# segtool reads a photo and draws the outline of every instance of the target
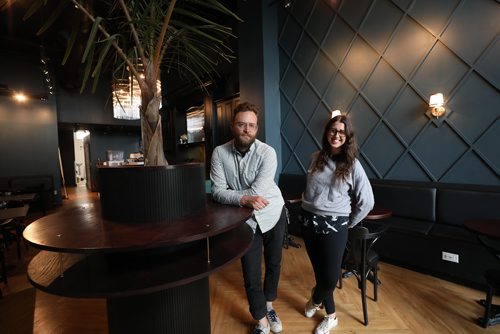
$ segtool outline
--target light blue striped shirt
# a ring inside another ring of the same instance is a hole
[[[244,156],[235,148],[233,139],[226,143],[215,148],[212,154],[212,159],[210,176],[212,183],[212,195],[215,200],[223,204],[240,205],[240,199],[245,195],[265,197],[270,203],[263,209],[259,210],[254,210],[252,217],[247,222],[255,231],[257,223],[263,233],[273,228],[279,220],[283,207],[284,201],[280,190],[274,181],[277,165],[277,159],[275,151],[272,147],[256,139]]]

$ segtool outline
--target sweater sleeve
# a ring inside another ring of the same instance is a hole
[[[349,228],[354,226],[364,219],[373,207],[374,205],[374,198],[372,188],[368,178],[360,162],[357,159],[354,165],[352,173],[353,181],[353,186],[352,211],[350,217],[350,221]]]

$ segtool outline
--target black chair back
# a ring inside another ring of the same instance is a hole
[[[343,268],[348,271],[353,272],[358,281],[358,285],[361,290],[361,294],[363,307],[364,324],[368,326],[368,318],[366,302],[366,280],[368,279],[372,281],[374,285],[374,295],[373,300],[377,301],[378,297],[377,294],[379,281],[378,278],[378,262],[379,258],[377,253],[372,248],[373,244],[381,237],[388,227],[385,225],[373,224],[370,226],[375,227],[373,231],[364,226],[356,226],[349,230],[347,253],[344,259]]]

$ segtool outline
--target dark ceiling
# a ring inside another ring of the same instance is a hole
[[[73,51],[65,66],[61,65],[64,55],[71,25],[74,20],[81,20],[81,14],[70,6],[65,9],[64,18],[57,21],[42,35],[36,34],[54,8],[45,8],[29,19],[22,20],[30,3],[28,0],[20,0],[6,10],[0,12],[0,52],[8,54],[12,53],[15,57],[22,57],[24,61],[28,61],[39,64],[42,57],[47,57],[54,70],[57,84],[68,90],[79,91],[81,85],[83,68],[80,62],[80,55],[84,48],[85,37],[80,38],[81,43],[75,47],[81,52]],[[180,78],[169,75],[168,86],[171,92],[189,91],[191,86],[197,86],[193,79]],[[222,62],[217,71],[220,75],[214,77],[219,81],[237,74],[237,61],[235,58],[232,63]],[[236,11],[236,1],[224,1],[231,10]],[[234,39],[229,41],[229,45],[236,55],[237,41]],[[235,20],[223,24],[232,24],[235,30],[237,25]]]

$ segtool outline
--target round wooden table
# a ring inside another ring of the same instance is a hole
[[[248,249],[253,239],[253,232],[245,222],[251,216],[252,210],[247,208],[219,204],[208,198],[206,209],[181,218],[151,223],[123,223],[106,220],[101,217],[100,203],[96,201],[42,218],[30,224],[24,231],[24,238],[34,247],[42,250],[33,258],[28,267],[28,278],[35,287],[48,293],[69,297],[88,298],[107,298],[109,333],[210,333],[210,308],[208,282],[208,275],[242,256]],[[187,314],[196,315],[196,321],[186,321]]]
[[[464,221],[464,226],[471,231],[478,234],[486,236],[491,238],[500,239],[500,220],[490,219],[479,219],[477,220],[468,220]]]
[[[373,208],[364,219],[365,220],[371,221],[382,220],[390,218],[392,215],[392,211],[384,207],[375,204]]]

